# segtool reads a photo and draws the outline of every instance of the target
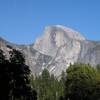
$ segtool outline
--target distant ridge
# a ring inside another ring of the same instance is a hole
[[[84,37],[78,32],[70,28],[64,27],[66,26],[58,25],[53,25],[51,26],[46,26],[44,32],[43,36],[37,39],[35,43],[28,45],[19,45],[11,43],[7,41],[2,38],[0,38],[0,48],[4,51],[7,56],[8,54],[9,48],[10,47],[6,45],[9,45],[16,49],[20,51],[25,55],[26,63],[28,65],[29,65],[31,70],[34,75],[36,74],[37,75],[41,74],[42,70],[45,68],[47,68],[51,74],[53,74],[58,77],[59,76],[60,76],[62,71],[65,71],[67,67],[68,67],[70,63],[72,64],[76,62],[83,63],[88,63],[94,66],[95,66],[98,64],[100,64],[100,41],[90,41],[88,40]]]

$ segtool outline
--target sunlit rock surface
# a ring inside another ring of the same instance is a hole
[[[20,51],[24,54],[27,66],[28,65],[29,65],[31,70],[34,75],[38,75],[41,74],[42,70],[45,68],[47,68],[51,74],[53,74],[58,77],[60,76],[62,71],[66,71],[66,69],[70,64],[70,63],[72,64],[76,62],[91,64],[91,65],[95,66],[98,64],[100,64],[100,41],[90,41],[86,39],[78,32],[72,29],[64,27],[65,26],[57,25],[52,25],[54,26],[49,26],[45,27],[44,33],[43,36],[39,37],[36,41],[35,43],[28,45],[19,45],[11,43],[8,42],[1,38],[0,39],[0,48],[6,53],[4,54],[8,56],[9,59],[9,49],[10,51],[9,45],[16,49]]]

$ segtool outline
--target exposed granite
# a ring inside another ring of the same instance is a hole
[[[47,68],[51,74],[53,74],[58,77],[59,77],[60,73],[61,75],[62,70],[65,71],[67,67],[68,67],[71,62],[72,64],[76,62],[87,63],[91,64],[91,65],[95,66],[98,64],[100,64],[100,41],[89,41],[87,40],[78,32],[60,25],[57,25],[53,26],[49,26],[45,28],[44,35],[38,39],[37,39],[35,43],[30,45],[19,45],[11,43],[10,43],[1,38],[0,39],[0,48],[4,51],[7,56],[9,56],[9,52],[8,54],[9,49],[9,45],[16,49],[20,51],[25,55],[26,63],[28,65],[29,65],[31,70],[33,74],[41,74],[42,70],[45,68]]]

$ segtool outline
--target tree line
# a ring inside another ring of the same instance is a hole
[[[30,80],[29,79],[30,72],[29,65],[28,67],[25,63],[25,60],[23,54],[17,50],[13,49],[10,51],[9,52],[9,61],[7,58],[4,54],[2,50],[0,50],[0,100],[36,100],[37,98],[37,96],[36,91],[31,88]]]
[[[17,50],[13,49],[10,52],[9,50],[9,54],[10,56],[8,61],[7,57],[4,54],[2,50],[0,50],[0,100],[100,100],[100,65],[98,65],[95,67],[92,66],[88,64],[82,64],[76,63],[73,65],[70,64],[70,65],[66,71],[67,72],[62,72],[60,79],[49,73],[50,72],[46,69],[43,70],[41,75],[37,76],[33,76],[29,68],[30,67],[25,64],[25,58],[22,53]]]
[[[65,78],[64,80],[62,79],[66,77],[65,76],[65,74],[63,73],[64,76],[61,80],[58,80],[54,75],[50,75],[49,71],[46,69],[45,68],[40,76],[33,77],[35,76],[31,76],[31,81],[32,79],[31,83],[33,87],[37,92],[37,96],[38,100],[59,100],[64,94],[64,82]]]
[[[32,83],[31,83],[36,91],[37,91],[37,96],[38,100],[100,100],[100,65],[97,65],[95,68],[88,64],[82,64],[76,63],[73,65],[70,64],[69,68],[65,71],[67,72],[62,72],[60,80],[53,76],[55,75],[50,75],[48,70],[46,69],[44,69],[41,75],[34,78],[33,76],[31,77]]]

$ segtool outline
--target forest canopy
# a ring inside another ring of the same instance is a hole
[[[30,67],[25,64],[25,58],[22,53],[17,50],[13,49],[9,52],[9,56],[10,54],[9,60],[7,59],[2,50],[0,50],[0,100],[100,100],[100,65],[98,65],[95,67],[92,66],[88,64],[82,64],[76,63],[72,65],[70,63],[70,65],[66,71],[62,71],[61,77],[58,81],[58,78],[49,72],[48,69],[44,69],[42,72],[42,74],[37,76],[33,76],[30,70]]]

